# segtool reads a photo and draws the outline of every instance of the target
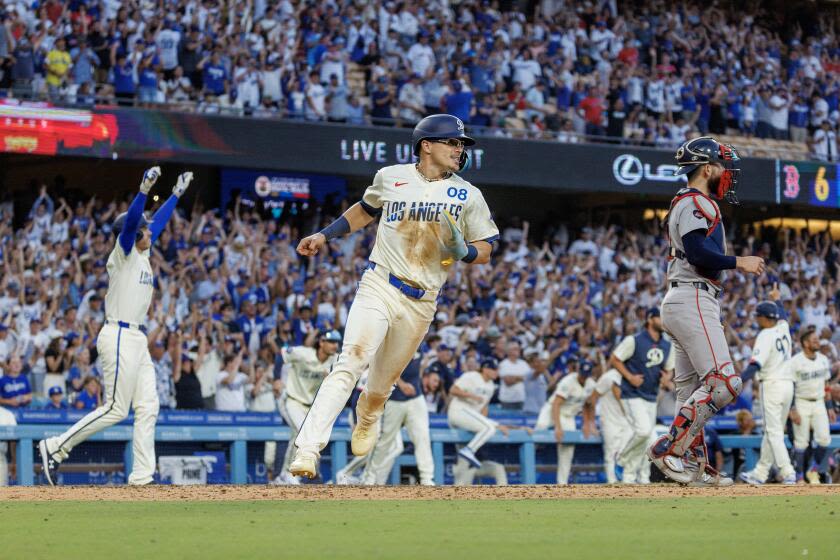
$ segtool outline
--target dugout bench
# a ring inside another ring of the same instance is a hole
[[[290,432],[285,426],[222,426],[190,425],[186,426],[158,425],[156,429],[156,442],[222,442],[230,445],[230,483],[243,484],[247,482],[247,442],[288,441]],[[0,439],[17,441],[17,462],[18,484],[26,486],[34,485],[35,441],[62,433],[70,425],[50,424],[21,424],[16,426],[0,426]],[[514,430],[507,436],[496,434],[487,445],[500,444],[517,446],[522,483],[533,485],[536,481],[536,445],[555,445],[553,430],[536,431],[529,435],[526,431]],[[467,432],[445,428],[433,428],[431,432],[432,448],[435,465],[435,482],[442,485],[444,473],[444,444],[468,443],[472,436]],[[720,435],[723,448],[745,448],[746,467],[751,468],[755,464],[761,444],[762,435]],[[95,434],[89,441],[124,442],[124,465],[132,464],[132,450],[131,441],[133,429],[131,425],[118,424]],[[336,427],[330,445],[332,471],[336,472],[347,464],[350,430],[345,427]],[[600,437],[584,438],[580,431],[566,431],[565,441],[579,445],[601,445]],[[399,466],[414,464],[413,457],[404,455],[397,459],[390,480],[398,480]],[[831,448],[840,448],[840,436],[833,435]],[[403,439],[409,441],[404,430]]]

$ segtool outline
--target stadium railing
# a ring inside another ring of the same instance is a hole
[[[289,441],[290,429],[282,426],[250,426],[158,425],[156,429],[156,442],[222,442],[230,444],[230,483],[244,485],[247,481],[247,442]],[[34,484],[34,442],[62,433],[69,426],[64,424],[21,424],[14,426],[0,426],[0,439],[17,441],[17,469],[19,485],[30,486]],[[518,446],[521,479],[524,484],[536,484],[536,445],[555,445],[553,430],[535,431],[531,434],[516,430],[505,436],[498,433],[490,440],[489,444]],[[467,443],[473,435],[468,432],[446,428],[432,428],[431,433],[432,449],[435,465],[435,484],[443,484],[444,468],[444,444]],[[744,448],[746,468],[751,468],[755,464],[762,439],[761,435],[720,435],[723,448]],[[125,442],[124,465],[132,465],[132,450],[131,441],[133,430],[130,425],[119,424],[106,429],[92,436],[89,441]],[[334,473],[346,465],[351,431],[346,426],[334,429],[330,445],[331,468]],[[580,431],[566,431],[564,443],[580,445],[601,445],[600,437],[584,438]],[[830,448],[840,448],[840,436],[834,435]],[[411,461],[399,461],[395,468]],[[403,431],[403,439],[408,442],[407,435]]]

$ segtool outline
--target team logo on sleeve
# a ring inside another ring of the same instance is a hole
[[[700,210],[694,210],[693,213],[694,216],[699,219],[705,219],[705,217]]]

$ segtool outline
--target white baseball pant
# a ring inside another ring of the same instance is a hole
[[[508,481],[506,471],[503,464],[493,461],[482,461],[481,467],[477,469],[473,467],[464,459],[460,457],[453,468],[453,477],[455,486],[464,486],[473,485],[476,477],[480,478],[489,477],[494,479],[497,486],[504,486],[508,485]]]
[[[290,437],[284,455],[282,462],[279,461],[279,445],[276,449],[275,453],[275,470],[277,474],[287,472],[294,455],[294,447],[293,443],[299,432],[300,428],[310,409],[310,407],[296,400],[291,398],[284,392],[278,402],[278,409],[281,416],[286,424],[290,429]]]
[[[387,401],[382,418],[382,431],[368,461],[363,478],[364,484],[385,484],[395,461],[402,453],[404,449],[401,432],[404,425],[413,444],[421,484],[432,484],[434,476],[434,464],[431,448],[428,411],[424,397],[421,395],[404,401]]]
[[[755,477],[763,481],[767,479],[771,467],[775,463],[778,467],[782,476],[788,476],[795,473],[785,441],[785,427],[793,397],[794,387],[793,381],[787,380],[767,380],[760,383],[760,395],[764,425],[764,431],[759,460],[752,472]]]
[[[97,340],[98,357],[103,377],[104,391],[103,404],[80,420],[64,433],[46,440],[47,449],[60,461],[65,460],[73,448],[95,433],[119,422],[127,416],[131,406],[134,411],[133,455],[134,464],[128,479],[128,484],[146,484],[152,481],[155,465],[155,425],[159,409],[154,369],[148,349],[148,339],[141,331],[106,323],[100,331]]]
[[[462,406],[450,410],[448,414],[448,423],[452,428],[465,430],[476,434],[466,446],[475,453],[496,433],[498,423],[475,410]]]
[[[568,484],[574,453],[575,445],[560,443],[556,445],[557,449],[557,485],[563,485]],[[543,407],[534,428],[538,431],[555,427],[552,417],[551,419],[550,407]],[[560,416],[560,423],[564,432],[577,430],[575,416],[563,414],[561,407]]]
[[[818,446],[827,447],[831,442],[829,421],[825,403],[822,399],[814,400],[809,400],[796,398],[795,405],[797,411],[801,419],[799,424],[793,424],[794,440],[794,447],[798,450],[803,450],[810,446],[810,430],[813,429],[814,433],[814,440]]]
[[[0,486],[6,486],[8,483],[8,476],[9,472],[6,454],[10,445],[5,441],[0,441]],[[9,425],[17,425],[16,418],[13,413],[0,406],[0,426]]]
[[[429,291],[421,300],[411,299],[389,283],[383,267],[377,266],[376,270],[367,270],[364,274],[349,312],[341,354],[319,389],[314,402],[294,444],[301,452],[309,452],[318,456],[329,441],[333,425],[365,369],[370,368],[366,387],[357,406],[357,412],[372,423],[381,416],[385,403],[395,382],[411,359],[426,333],[435,313],[437,292]]]
[[[650,482],[650,469],[649,462],[646,456],[646,449],[656,438],[655,432],[657,407],[656,402],[651,402],[641,398],[622,399],[622,403],[626,411],[632,432],[629,439],[620,453],[618,462],[624,469],[623,482],[645,484]]]
[[[615,474],[615,457],[625,446],[630,435],[630,428],[626,422],[614,422],[604,421],[602,416],[601,427],[601,432],[603,443],[604,466],[607,483],[612,484],[617,482]]]

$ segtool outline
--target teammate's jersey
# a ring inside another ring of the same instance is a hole
[[[318,390],[323,380],[330,371],[339,354],[330,355],[323,363],[318,359],[316,349],[305,346],[296,346],[282,349],[284,365],[288,365],[285,391],[287,396],[303,404],[311,406]]]
[[[481,412],[491,399],[495,391],[496,385],[493,381],[487,380],[477,371],[470,371],[465,373],[455,381],[454,385],[463,390],[481,397],[481,403],[476,401],[455,396],[452,397],[448,409],[450,413],[460,409],[466,408]]]
[[[757,379],[761,381],[776,380],[793,380],[792,372],[786,366],[786,362],[791,359],[791,339],[789,325],[786,320],[778,320],[773,327],[762,329],[759,333],[755,341],[750,362],[757,364],[760,368],[756,375]]]
[[[369,260],[384,267],[399,278],[427,290],[438,290],[446,280],[448,271],[440,262],[450,256],[443,244],[451,237],[442,211],[447,210],[453,217],[468,243],[479,240],[495,240],[499,233],[480,190],[455,174],[444,180],[428,181],[421,176],[412,163],[381,168],[363,196],[364,203],[382,211],[375,243]]]
[[[415,390],[414,396],[408,396],[402,392],[397,385],[391,395],[390,400],[397,401],[406,401],[423,395],[421,382],[420,367],[422,359],[422,355],[418,350],[411,361],[404,369],[400,377],[402,381],[411,385]]]
[[[795,381],[795,398],[823,400],[825,397],[825,383],[830,377],[830,362],[824,354],[818,352],[813,360],[807,358],[803,351],[793,356],[788,363],[788,368]]]
[[[572,416],[578,415],[583,409],[585,402],[591,395],[596,387],[595,381],[590,378],[586,379],[583,385],[580,384],[577,373],[570,373],[561,379],[558,383],[552,396],[544,406],[552,406],[553,401],[557,396],[562,397],[564,401],[560,409],[561,415]]]
[[[673,370],[675,365],[675,358],[671,343],[664,336],[660,336],[659,340],[655,342],[646,329],[641,332],[624,338],[620,344],[614,349],[613,354],[622,361],[631,373],[644,375],[644,380],[641,386],[635,387],[624,378],[621,382],[622,398],[641,398],[654,403],[657,399],[662,370]]]
[[[677,193],[677,198],[681,197],[669,212],[668,219],[668,233],[670,246],[684,253],[685,248],[681,237],[692,231],[700,229],[706,232],[713,227],[710,237],[720,253],[726,254],[726,244],[723,225],[720,221],[720,211],[716,202],[694,189],[684,188]],[[686,258],[672,258],[669,263],[667,275],[668,281],[690,282],[711,280],[717,282],[722,281],[722,271],[701,269],[691,265]]]
[[[615,396],[613,392],[613,387],[621,385],[623,377],[616,369],[610,369],[601,375],[596,383],[595,390],[599,395],[597,407],[597,413],[601,420],[602,425],[606,424],[613,425],[625,422],[623,410],[621,404]]]
[[[140,324],[145,323],[152,299],[154,288],[154,279],[149,257],[150,251],[139,252],[134,246],[127,256],[117,240],[113,249],[108,259],[106,268],[109,275],[109,286],[105,298],[105,311],[108,318],[116,320]]]

